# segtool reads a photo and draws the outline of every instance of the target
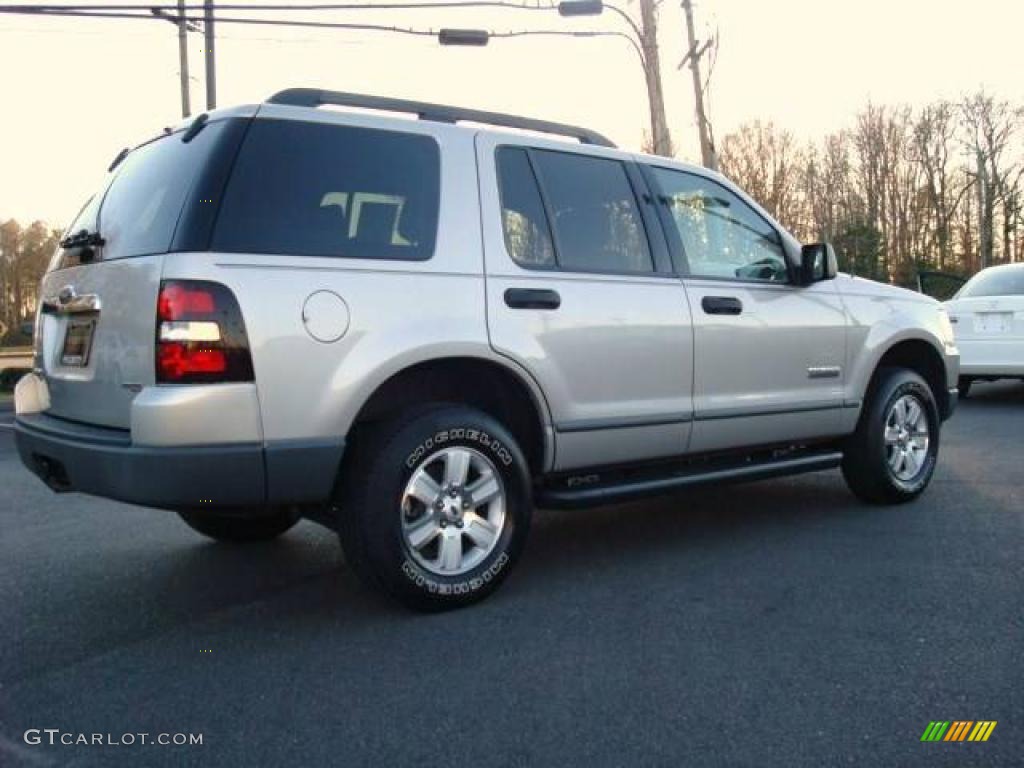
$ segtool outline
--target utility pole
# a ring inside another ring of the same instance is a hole
[[[206,94],[206,106],[208,110],[216,109],[216,80],[214,51],[215,45],[213,16],[214,12],[214,0],[204,0],[204,31],[205,45],[204,49],[205,59]]]
[[[696,112],[699,133],[702,163],[706,167],[712,170],[718,171],[718,160],[711,133],[710,126],[705,112],[703,96],[703,85],[700,70],[700,58],[710,45],[710,41],[699,49],[696,38],[691,0],[682,0],[682,7],[685,14],[688,37],[688,52],[680,67],[688,62],[692,73]]]
[[[660,68],[660,61],[657,38],[657,12],[655,0],[640,0],[641,24],[637,31],[643,51],[643,61],[650,108],[652,150],[654,154],[670,157],[674,154],[666,116]]]
[[[182,117],[187,118],[191,113],[190,103],[188,51],[187,38],[187,26],[185,4],[185,0],[178,0],[178,7],[179,19],[177,23],[178,28],[179,64]]]

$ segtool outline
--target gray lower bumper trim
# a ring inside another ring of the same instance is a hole
[[[345,444],[344,439],[328,439],[324,440],[293,440],[269,442],[266,447],[267,504],[308,503],[320,503],[330,499],[340,466]]]
[[[304,441],[273,444],[249,443],[178,447],[144,447],[131,444],[128,431],[86,426],[41,414],[19,415],[15,423],[16,442],[22,462],[56,492],[74,491],[147,506],[166,508],[234,507],[323,502],[329,499],[343,451],[344,441],[312,443]]]

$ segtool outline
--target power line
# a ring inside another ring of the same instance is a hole
[[[335,29],[372,32],[386,32],[425,37],[435,37],[439,31],[432,28],[403,27],[392,25],[352,22],[333,22],[222,16],[209,17],[187,16],[174,16],[172,20],[199,23],[209,20],[218,23],[266,26]],[[146,5],[147,13],[74,11],[12,10],[12,6],[0,6],[0,14],[28,15],[56,17],[114,19],[153,21],[168,21],[167,17],[151,15]],[[622,38],[633,43],[632,37],[625,33],[611,30],[516,30],[487,32],[488,36],[494,38],[510,38],[532,36],[610,37]]]
[[[556,3],[532,4],[507,0],[427,0],[423,2],[349,3],[267,4],[217,3],[218,10],[247,10],[296,12],[301,11],[358,10],[400,10],[466,8],[499,8],[549,12],[558,8]],[[54,13],[64,11],[169,11],[177,12],[180,8],[175,4],[163,4],[149,5],[137,4],[58,4],[0,5],[0,12],[24,11],[28,13]],[[203,11],[203,4],[185,3],[185,10]]]
[[[206,17],[198,14],[197,16],[177,16],[174,20],[197,23],[205,22],[243,24],[269,26],[338,29],[373,32],[386,32],[422,36],[435,36],[436,32],[432,30],[389,25],[362,23],[327,22],[227,17]],[[10,10],[6,7],[0,7],[0,14],[27,15],[54,17],[112,19],[155,21],[166,21],[164,17],[122,12],[38,11],[18,11]]]

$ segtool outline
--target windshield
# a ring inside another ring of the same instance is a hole
[[[1024,265],[1005,268],[993,268],[982,271],[969,280],[954,298],[967,298],[997,296],[1015,296],[1024,295]]]

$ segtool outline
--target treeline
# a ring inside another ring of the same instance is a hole
[[[25,227],[12,219],[0,225],[0,346],[16,346],[31,343],[31,336],[23,326],[32,321],[35,313],[39,283],[49,261],[57,247],[60,233],[38,220]]]
[[[923,107],[868,105],[858,114],[853,125],[818,142],[804,143],[770,123],[751,122],[721,141],[720,158],[722,171],[746,190],[802,241],[829,240],[835,245],[843,269],[870,278],[907,285],[913,284],[918,270],[935,270],[967,275],[989,265],[1024,260],[1024,228],[1021,223],[1024,192],[1024,109],[980,92],[957,102],[938,101]]]

